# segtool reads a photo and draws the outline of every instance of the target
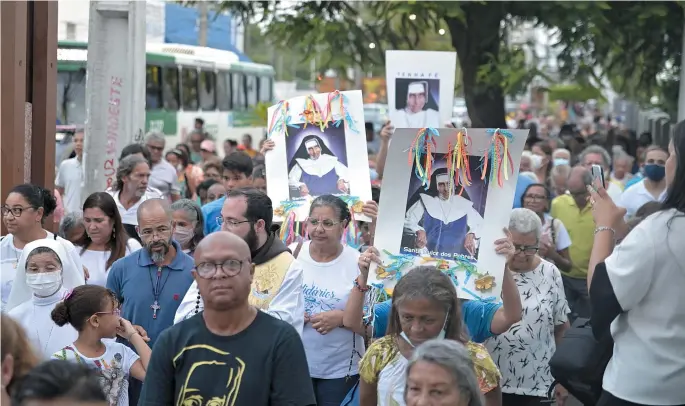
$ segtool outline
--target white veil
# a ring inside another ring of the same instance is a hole
[[[56,240],[52,238],[46,238],[33,241],[25,246],[19,259],[15,277],[5,311],[7,312],[27,301],[31,300],[32,296],[32,292],[26,283],[26,264],[28,255],[37,248],[42,247],[48,248],[55,252],[59,258],[62,264],[62,272],[63,280],[62,287],[69,290],[85,284],[83,269],[77,265],[71,255],[68,255],[65,246],[60,240]]]

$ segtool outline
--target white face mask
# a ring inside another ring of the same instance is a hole
[[[174,231],[173,237],[181,246],[185,246],[194,236],[194,230],[190,228],[180,227],[177,226]]]
[[[51,272],[26,274],[26,282],[28,286],[36,296],[47,297],[57,292],[62,287],[62,271],[53,271]]]
[[[537,155],[532,155],[531,158],[531,165],[534,170],[535,170],[539,169],[542,165],[542,162],[543,158],[541,156]]]
[[[446,335],[446,325],[449,318],[449,310],[448,310],[443,326],[440,332],[434,339],[436,339],[440,340],[445,339]],[[416,347],[411,341],[406,334],[405,334],[403,330],[400,334],[400,335],[406,342],[414,348]]]

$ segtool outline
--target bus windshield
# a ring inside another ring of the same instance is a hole
[[[86,120],[86,73],[84,69],[76,71],[59,71],[57,75],[57,118],[60,124],[67,125],[84,124]]]

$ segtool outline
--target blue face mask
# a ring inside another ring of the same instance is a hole
[[[665,167],[660,165],[654,164],[646,164],[644,167],[644,175],[649,179],[653,181],[658,182],[662,180],[665,176]]]
[[[373,181],[377,180],[378,178],[378,174],[376,170],[372,168],[369,169],[370,173],[370,180]]]
[[[449,310],[448,310],[443,326],[440,332],[434,339],[436,339],[440,340],[445,339],[446,335],[446,325],[449,318]],[[414,348],[416,347],[411,341],[405,333],[403,330],[400,334],[400,335],[406,342]]]
[[[567,159],[563,158],[555,158],[553,162],[554,166],[567,165],[571,164],[569,163],[571,162]]]

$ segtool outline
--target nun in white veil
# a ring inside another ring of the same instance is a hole
[[[62,327],[57,326],[52,320],[51,313],[54,308],[73,287],[85,284],[84,276],[82,270],[67,253],[64,246],[59,240],[51,239],[39,239],[26,245],[19,259],[16,276],[7,305],[8,315],[20,324],[26,331],[29,339],[37,352],[45,359],[49,359],[52,354],[68,345],[72,344],[78,336],[77,331],[69,324]]]

